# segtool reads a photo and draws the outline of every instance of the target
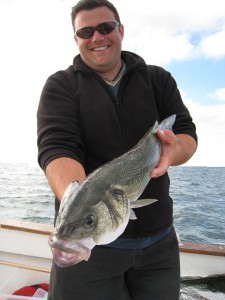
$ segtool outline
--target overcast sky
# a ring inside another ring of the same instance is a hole
[[[123,49],[135,52],[143,57],[147,63],[159,65],[170,71],[176,80],[184,101],[191,113],[196,124],[199,138],[199,145],[197,153],[187,165],[202,166],[225,166],[225,50],[225,0],[160,0],[154,1],[148,0],[130,1],[112,0],[120,14],[121,20],[125,27],[125,37],[123,43]],[[1,39],[0,72],[0,116],[0,162],[30,162],[36,164],[37,151],[36,144],[36,112],[42,88],[48,76],[60,69],[64,69],[71,64],[74,56],[78,53],[76,45],[73,39],[73,33],[70,18],[71,8],[77,1],[65,0],[0,0],[0,35]]]

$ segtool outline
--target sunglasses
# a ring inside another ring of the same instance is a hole
[[[106,35],[113,31],[116,27],[117,26],[119,26],[119,22],[115,22],[117,21],[113,22],[105,22],[100,24],[95,27],[85,27],[78,30],[75,33],[76,36],[83,39],[88,39],[92,37],[96,29],[100,34]]]

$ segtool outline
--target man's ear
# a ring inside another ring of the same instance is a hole
[[[121,42],[123,40],[124,36],[124,27],[121,23],[121,25],[119,25],[119,32],[121,36]]]

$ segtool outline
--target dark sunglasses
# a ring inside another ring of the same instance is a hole
[[[85,27],[78,30],[75,33],[76,36],[83,39],[88,39],[92,37],[96,29],[100,34],[106,35],[113,31],[116,27],[117,26],[119,26],[119,22],[113,21],[115,22],[105,22],[100,24],[95,27]]]

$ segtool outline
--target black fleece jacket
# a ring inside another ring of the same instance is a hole
[[[104,80],[86,66],[79,55],[74,58],[73,65],[50,76],[47,80],[42,92],[37,114],[38,128],[38,161],[44,171],[49,162],[60,157],[70,157],[80,162],[88,174],[103,164],[124,153],[134,146],[143,136],[156,120],[160,121],[171,115],[176,113],[176,121],[173,127],[174,134],[185,133],[197,140],[195,126],[187,109],[183,103],[175,81],[169,72],[160,67],[151,65],[147,66],[143,59],[136,54],[123,51],[122,58],[126,65],[127,70],[121,82],[117,99]],[[169,182],[168,173],[159,178],[150,180],[149,184],[140,198],[154,198],[159,199],[155,204],[136,209],[137,220],[131,220],[121,237],[144,237],[157,232],[172,223],[172,201],[169,195]]]

